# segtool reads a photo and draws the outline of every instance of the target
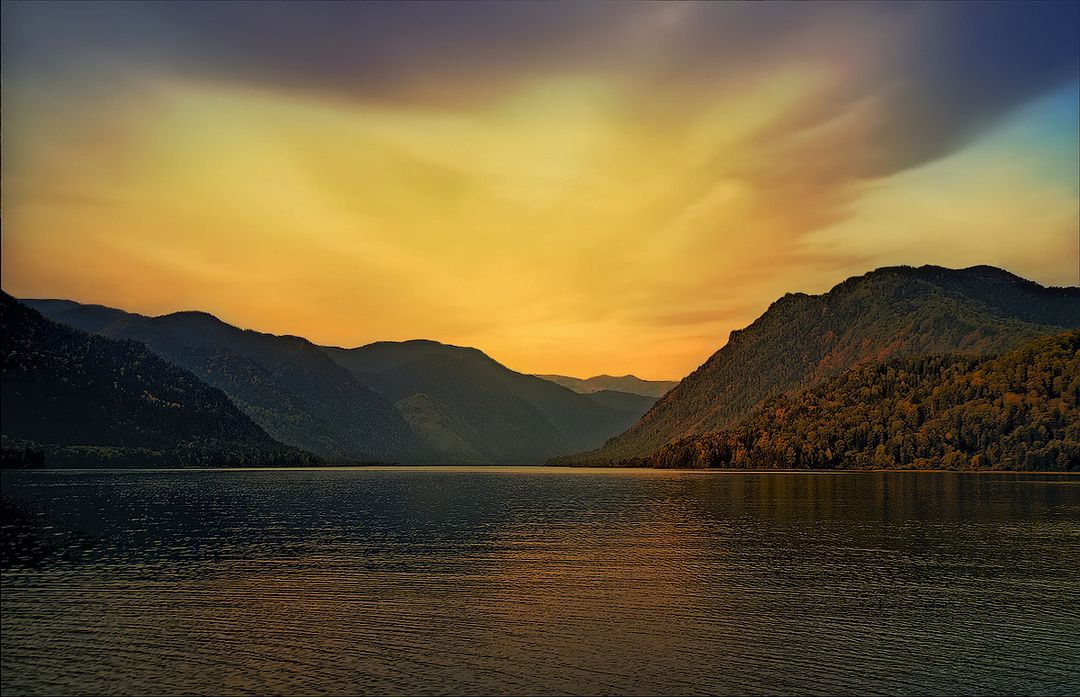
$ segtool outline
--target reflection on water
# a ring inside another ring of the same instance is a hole
[[[329,693],[944,693],[1078,693],[1080,683],[1080,479],[1061,476],[922,474],[765,474],[473,468],[435,470],[3,472],[2,687],[4,694],[76,692]]]

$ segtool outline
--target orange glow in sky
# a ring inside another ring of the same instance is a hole
[[[458,65],[441,81],[418,68],[399,77],[393,90],[323,86],[279,79],[281,71],[192,66],[136,42],[119,57],[96,43],[70,49],[71,66],[33,67],[4,55],[3,289],[21,297],[62,297],[150,314],[200,308],[242,327],[304,336],[318,343],[351,346],[378,340],[425,338],[478,347],[515,370],[585,376],[604,372],[662,379],[683,377],[786,291],[822,292],[846,277],[886,264],[997,265],[1046,284],[1078,283],[1077,78],[1070,71],[940,137],[919,129],[932,111],[911,108],[931,96],[903,91],[921,72],[902,73],[895,56],[917,51],[937,19],[926,8],[897,17],[851,8],[852,16],[748,56],[734,69],[711,68],[701,55],[679,56],[679,47],[702,22],[728,26],[723,5],[606,5],[604,31],[587,50],[575,43],[524,59],[507,48],[506,69]],[[22,6],[5,10],[5,47],[11,21],[24,30],[15,49],[30,50],[65,30],[62,6],[40,16]],[[168,46],[196,45],[201,25],[155,18]],[[674,73],[683,64],[706,68]]]

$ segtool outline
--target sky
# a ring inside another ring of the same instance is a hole
[[[18,297],[62,297],[152,314],[199,308],[239,326],[344,346],[418,337],[477,347],[517,371],[585,376],[603,373],[672,380],[686,375],[786,292],[824,292],[843,279],[887,264],[997,265],[1044,284],[1080,283],[1080,15],[1080,3],[455,3],[188,3],[2,3],[2,277],[4,290]]]

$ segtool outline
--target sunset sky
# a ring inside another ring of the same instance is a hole
[[[1077,284],[1080,253],[1079,4],[687,3],[57,3],[2,4],[3,289],[20,297],[63,297],[150,314],[200,308],[240,326],[344,346],[421,337],[478,347],[515,370],[583,376],[611,372],[664,380],[687,374],[786,291],[822,292],[846,277],[888,264],[998,265],[1045,284]]]

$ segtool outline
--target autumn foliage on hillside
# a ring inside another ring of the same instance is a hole
[[[769,469],[930,468],[961,469],[1080,470],[1080,332],[1074,331],[1034,340],[999,357],[985,358],[952,355],[911,357],[882,364],[861,365],[804,393],[773,399],[740,425],[715,433],[686,438],[666,446],[641,463],[659,467],[705,467]]]
[[[1047,288],[990,266],[956,270],[926,266],[884,268],[844,281],[823,295],[790,294],[781,298],[747,328],[732,333],[729,342],[667,394],[632,427],[597,450],[562,460],[572,464],[615,464],[628,458],[646,457],[677,439],[733,429],[778,395],[802,392],[868,362],[881,363],[910,356],[954,354],[978,356],[1000,355],[1038,337],[1080,328],[1080,288]]]

